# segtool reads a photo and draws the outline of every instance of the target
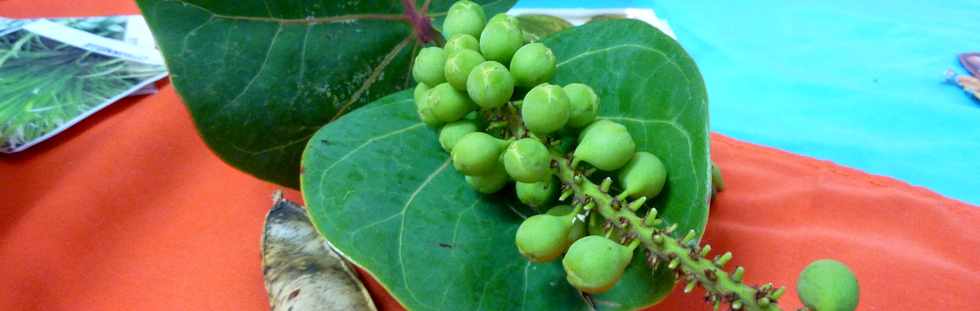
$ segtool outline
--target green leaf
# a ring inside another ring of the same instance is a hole
[[[590,18],[587,22],[588,23],[607,20],[622,19],[624,19],[629,18],[624,14],[599,14],[601,15],[596,15]]]
[[[525,14],[517,16],[517,17],[526,42],[536,42],[545,37],[551,34],[573,27],[573,25],[567,21],[561,18],[556,16],[537,14]]]
[[[440,149],[435,131],[419,122],[410,92],[406,91],[388,96],[321,129],[309,143],[303,157],[302,189],[315,226],[336,248],[379,280],[401,304],[412,310],[587,310],[587,305],[581,295],[567,284],[560,262],[533,265],[520,256],[513,241],[517,227],[530,210],[515,202],[512,190],[491,196],[481,196],[467,186],[463,176],[454,170],[446,153]],[[555,34],[542,41],[553,49],[560,63],[554,82],[561,84],[580,82],[593,86],[601,98],[600,115],[627,124],[641,150],[652,151],[663,158],[669,170],[668,186],[655,202],[668,222],[677,223],[682,233],[692,228],[702,232],[707,219],[709,190],[707,101],[704,84],[694,62],[675,41],[644,23],[631,20],[597,22]],[[661,270],[654,274],[642,263],[643,255],[638,255],[622,280],[611,292],[592,297],[600,310],[634,310],[663,299],[674,285],[669,272]]]
[[[189,109],[201,136],[213,151],[226,162],[257,177],[290,187],[297,188],[300,157],[307,140],[323,125],[360,106],[412,84],[409,67],[414,54],[420,47],[406,18],[400,0],[374,1],[339,1],[329,0],[281,1],[137,0],[166,59],[174,85]],[[506,11],[516,0],[479,0],[490,14]],[[453,0],[433,0],[429,5],[430,14],[439,23]]]

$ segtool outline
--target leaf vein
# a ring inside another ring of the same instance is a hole
[[[257,81],[268,64],[271,58],[272,51],[275,45],[279,35],[283,29],[282,25],[280,25],[271,40],[263,61],[255,75],[252,78],[245,86],[240,93],[235,96],[229,103],[234,104],[238,103],[238,100],[251,88],[255,81]],[[232,105],[226,105],[226,108]]]
[[[200,25],[194,28],[185,35],[182,41],[182,45],[180,54],[184,55],[186,54],[188,42],[190,37],[196,34],[196,32],[212,22],[213,22],[214,18],[213,16]]]
[[[402,278],[405,288],[416,302],[427,306],[428,305],[419,300],[409,284],[407,277],[407,272],[404,260],[404,250],[405,222],[407,218],[405,214],[417,196],[432,180],[446,169],[451,162],[451,159],[447,158],[440,167],[431,173],[411,194],[401,210],[402,220],[398,236],[398,259],[401,270]]]
[[[453,246],[449,254],[454,254],[459,247],[456,244],[458,233],[459,226],[461,222],[462,217],[470,212],[472,212],[477,205],[482,201],[476,199],[473,204],[468,207],[460,212],[457,216],[454,226],[453,233],[451,240],[449,244]],[[452,282],[449,282],[443,291],[442,298],[439,305],[445,307],[449,290],[453,287]]]
[[[212,10],[196,4],[181,0],[165,0],[161,2],[173,2],[196,8],[205,12],[217,18],[229,20],[257,21],[262,22],[272,22],[282,24],[324,24],[351,21],[364,20],[386,20],[407,22],[408,18],[401,14],[351,14],[321,17],[289,18],[279,18],[273,17],[266,1],[265,0],[266,9],[270,16],[238,16],[218,14]]]
[[[376,136],[370,138],[366,140],[361,144],[356,147],[345,154],[340,158],[325,169],[324,168],[323,175],[324,175],[340,163],[344,161],[352,155],[368,145],[376,141],[395,135],[412,130],[417,128],[424,127],[424,123],[419,122],[409,126],[398,129]]]
[[[283,144],[276,145],[261,149],[256,150],[252,150],[244,147],[239,146],[233,142],[230,146],[234,149],[238,151],[252,155],[258,155],[276,150],[284,149],[292,146],[298,144],[305,142],[317,132],[313,131],[311,133],[300,138],[287,142]]]
[[[523,285],[522,292],[521,309],[522,311],[526,309],[527,287],[528,275],[528,271],[531,263],[532,262],[528,261],[525,266],[523,276]]]
[[[302,88],[303,82],[305,78],[305,70],[307,43],[309,40],[309,35],[311,31],[312,25],[307,25],[305,28],[303,40],[300,50],[299,70],[297,82],[297,89],[296,93],[290,102],[290,108],[294,108],[297,100],[302,93]]]
[[[338,118],[355,103],[356,103],[365,92],[369,88],[377,81],[383,71],[391,62],[405,47],[409,43],[413,37],[413,35],[409,35],[392,49],[373,70],[370,76],[362,84],[348,100],[345,104],[338,108],[335,114],[330,121],[331,122]]]

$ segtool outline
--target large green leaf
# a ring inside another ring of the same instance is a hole
[[[573,27],[573,25],[560,17],[540,14],[524,14],[516,17],[520,25],[525,41],[530,42],[536,42],[545,37],[551,34]]]
[[[410,85],[409,65],[420,44],[407,20],[400,0],[368,1],[299,0],[137,0],[166,59],[174,85],[183,98],[203,139],[217,155],[230,164],[257,177],[294,188],[298,186],[299,163],[305,142],[324,124],[357,107]],[[489,14],[506,11],[516,0],[476,0],[484,4]],[[438,19],[444,16],[453,0],[434,0],[428,5],[432,16]]]
[[[529,210],[513,202],[512,190],[492,196],[480,196],[465,183],[463,176],[454,170],[447,155],[438,145],[436,132],[418,121],[410,92],[404,91],[384,98],[321,129],[309,143],[303,157],[302,189],[316,228],[341,252],[371,273],[407,308],[415,310],[572,310],[588,308],[581,296],[566,283],[560,263],[531,264],[519,255],[513,241],[516,229]],[[652,151],[663,157],[669,170],[668,187],[655,203],[669,222],[678,223],[682,233],[689,229],[703,230],[707,217],[709,189],[707,103],[703,81],[694,63],[676,42],[643,22],[621,20],[594,23],[560,32],[542,41],[553,49],[560,63],[555,83],[583,82],[593,86],[601,98],[601,116],[627,124],[641,150]],[[604,310],[631,310],[657,302],[673,287],[671,276],[663,269],[654,274],[642,263],[643,255],[637,258],[617,287],[605,294],[593,297],[597,307]]]

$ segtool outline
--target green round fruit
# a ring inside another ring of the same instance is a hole
[[[513,179],[519,182],[531,183],[545,181],[551,177],[550,162],[550,154],[547,148],[539,140],[532,138],[523,138],[510,144],[503,154],[502,159],[507,172]]]
[[[491,18],[487,23],[487,24],[497,22],[512,22],[518,25],[519,25],[519,21],[514,17],[506,14],[504,13],[498,13],[491,17]]]
[[[465,135],[460,138],[452,148],[451,155],[454,167],[460,172],[468,176],[478,176],[487,175],[491,173],[498,167],[500,154],[507,144],[506,142],[483,132],[474,132]]]
[[[437,127],[442,125],[443,123],[436,118],[431,107],[426,100],[428,92],[430,91],[430,87],[423,83],[418,83],[414,91],[414,99],[419,117],[425,124],[431,127]]]
[[[416,81],[432,86],[437,85],[446,81],[444,74],[444,67],[447,56],[443,49],[438,47],[428,47],[422,49],[416,57],[412,70],[413,76]]]
[[[573,243],[562,260],[567,280],[571,285],[584,292],[592,294],[597,294],[605,292],[612,288],[619,280],[632,258],[632,251],[628,248],[601,236],[591,235],[582,238]]]
[[[546,135],[554,132],[564,127],[569,118],[570,112],[570,107],[569,100],[563,89],[558,86],[550,84],[541,84],[529,91],[523,100],[521,111],[522,116],[525,126],[532,132],[538,135]]]
[[[712,175],[711,180],[712,184],[713,192],[719,192],[723,191],[725,186],[723,178],[721,174],[720,167],[715,163],[711,161],[711,167]]]
[[[801,272],[797,285],[799,297],[805,306],[816,311],[854,311],[859,303],[859,284],[853,272],[845,265],[838,261],[830,259],[823,259],[812,262]]]
[[[449,123],[440,129],[438,139],[440,144],[445,151],[450,152],[452,149],[461,138],[467,134],[478,131],[478,127],[475,121],[469,120],[462,120],[450,123]]]
[[[570,229],[567,242],[565,249],[579,239],[587,235],[587,227],[585,222],[577,218],[576,216]],[[550,209],[545,213],[555,216],[574,216],[570,214],[576,209],[569,205],[559,205]]]
[[[418,83],[413,92],[414,100],[417,106],[423,101],[427,93],[427,92],[432,88],[427,85],[423,83]]]
[[[548,82],[553,76],[556,70],[556,59],[551,49],[540,43],[532,43],[523,46],[518,49],[511,60],[509,68],[514,77],[515,83],[518,86],[530,88],[542,83]]]
[[[500,63],[493,61],[488,61],[478,65],[471,70],[466,81],[466,89],[469,96],[476,104],[483,108],[488,109],[497,108],[502,106],[508,102],[513,94],[514,88],[514,84],[513,79],[509,71]]]
[[[651,153],[640,151],[635,153],[633,157],[619,173],[618,181],[626,194],[632,198],[646,197],[649,199],[656,197],[661,191],[665,183],[667,173],[666,168],[662,162],[658,157]]]
[[[428,93],[426,99],[427,105],[430,105],[433,116],[440,121],[445,122],[452,122],[461,119],[467,114],[477,108],[465,93],[455,89],[447,83],[442,83],[431,89]]]
[[[597,116],[599,98],[592,88],[584,84],[578,83],[574,83],[565,86],[564,89],[569,99],[570,107],[570,116],[567,126],[574,128],[579,128],[587,125],[593,122]]]
[[[473,35],[465,34],[455,34],[447,39],[444,49],[447,55],[451,55],[462,50],[471,50],[478,53],[480,52],[478,40]]]
[[[520,253],[531,262],[547,262],[557,259],[564,251],[566,246],[569,233],[572,226],[572,217],[556,216],[545,214],[538,214],[525,219],[518,228],[516,233],[515,242]]]
[[[480,50],[483,55],[486,59],[496,61],[502,63],[509,63],[515,52],[524,44],[523,39],[523,34],[519,27],[517,19],[502,13],[493,17],[487,24],[479,36]]]
[[[467,79],[473,68],[485,61],[481,55],[477,52],[468,50],[463,50],[449,54],[446,62],[444,75],[449,84],[458,90],[465,92],[467,87]]]
[[[478,192],[486,194],[490,194],[495,193],[504,188],[509,180],[509,178],[503,168],[498,165],[498,167],[494,169],[488,174],[480,176],[466,176],[465,180]]]
[[[450,7],[443,25],[442,34],[448,38],[456,34],[467,34],[475,37],[479,35],[483,29],[486,18],[485,12],[479,4],[466,0],[458,0]]]
[[[635,152],[636,146],[626,127],[618,123],[607,120],[601,120],[594,122],[583,130],[579,143],[573,154],[573,162],[582,161],[586,162],[603,171],[614,171],[626,165],[632,158]]]
[[[516,193],[520,202],[537,210],[551,202],[555,196],[558,187],[556,179],[552,177],[545,181],[530,183],[516,182]]]

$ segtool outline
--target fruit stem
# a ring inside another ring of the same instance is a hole
[[[774,289],[770,286],[757,287],[744,284],[741,280],[744,269],[739,268],[735,277],[723,270],[724,263],[731,259],[729,252],[711,261],[701,254],[708,254],[700,248],[691,232],[684,232],[685,238],[679,239],[671,234],[676,225],[666,226],[653,224],[660,223],[638,216],[632,208],[617,208],[613,205],[621,206],[626,203],[611,196],[599,186],[584,178],[574,178],[582,172],[577,173],[571,160],[557,152],[552,151],[551,158],[558,163],[558,176],[563,185],[572,190],[577,201],[589,200],[594,205],[592,209],[614,224],[614,230],[623,230],[623,235],[636,238],[630,244],[640,242],[648,251],[648,262],[668,262],[668,268],[672,268],[679,279],[683,276],[688,285],[687,293],[699,284],[707,290],[706,301],[713,304],[729,303],[733,309],[760,310],[770,311],[779,309],[777,292],[781,293],[782,289]],[[649,213],[656,213],[653,208]]]
[[[421,42],[426,43],[437,41],[438,45],[442,45],[442,40],[441,36],[433,27],[430,19],[427,15],[429,0],[424,3],[420,13],[416,8],[416,0],[402,0],[401,2],[403,6],[405,15],[408,19],[416,36]]]

